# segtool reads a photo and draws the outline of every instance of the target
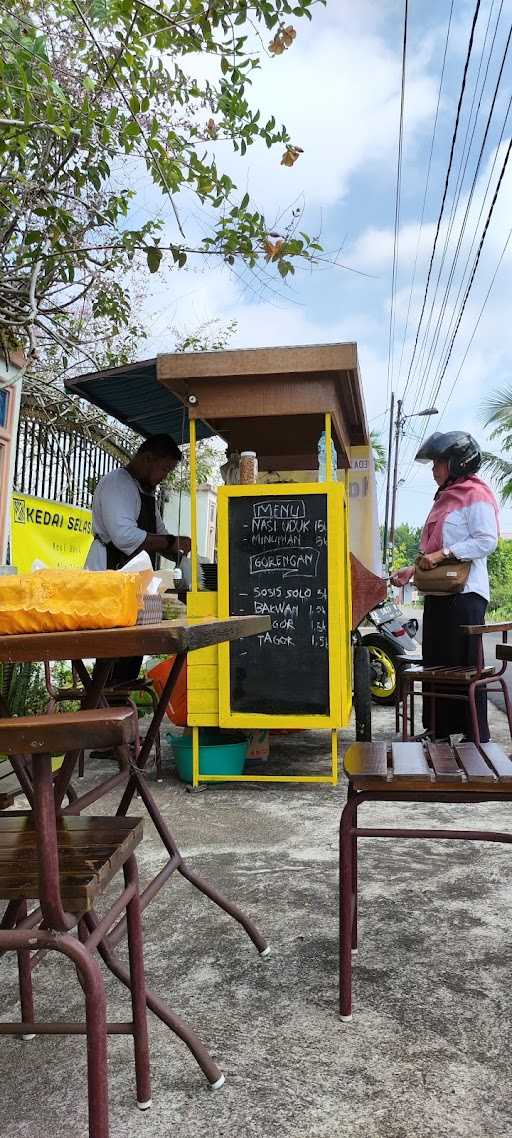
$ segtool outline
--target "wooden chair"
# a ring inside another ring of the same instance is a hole
[[[357,743],[350,746],[344,755],[344,769],[349,781],[347,799],[340,821],[340,1017],[346,1021],[352,1020],[352,954],[358,948],[358,840],[363,837],[395,839],[443,839],[512,843],[512,833],[467,830],[403,828],[400,824],[400,803],[454,803],[474,806],[479,803],[512,801],[512,759],[498,745],[491,742],[477,746],[471,742],[450,745],[445,743],[424,743],[410,741],[389,744],[385,742]],[[360,827],[358,820],[358,809],[364,802],[393,802],[393,827]]]
[[[130,697],[132,692],[140,692],[146,694],[150,699],[154,715],[158,702],[158,697],[150,681],[142,678],[131,681],[129,685],[120,685],[106,689],[104,693],[106,706],[128,706],[136,712],[136,707]],[[82,702],[84,695],[84,689],[80,682],[80,678],[72,667],[73,688],[59,688],[53,682],[49,662],[44,662],[45,685],[49,696],[49,701],[47,710],[50,715],[58,709],[60,703],[67,702]],[[154,744],[155,765],[157,781],[162,781],[162,759],[160,733],[156,733]],[[78,770],[78,778],[84,777],[84,758],[83,751],[79,757]]]
[[[503,677],[508,661],[503,661],[501,667],[495,665],[485,666],[483,648],[476,667],[426,667],[415,665],[402,669],[399,678],[399,706],[397,710],[397,731],[402,720],[402,740],[421,737],[414,735],[414,704],[416,683],[422,683],[422,696],[429,700],[430,708],[429,733],[436,738],[436,704],[439,699],[453,699],[467,702],[469,706],[471,729],[475,743],[481,744],[476,703],[476,694],[480,690],[499,692],[503,695],[510,733],[512,739],[512,706],[506,682]],[[512,630],[512,622],[477,626],[463,626],[463,631],[469,636],[481,636],[502,632],[502,643],[507,643],[508,632]]]
[[[20,755],[29,757],[24,768],[25,785],[33,810],[7,812],[0,817],[0,897],[8,902],[0,927],[0,952],[16,951],[18,959],[21,1023],[0,1023],[0,1034],[21,1035],[26,1041],[38,1034],[87,1034],[89,1138],[108,1138],[107,1034],[132,1034],[134,1042],[137,1102],[142,1110],[151,1105],[144,969],[138,875],[134,852],[142,837],[142,819],[130,817],[56,816],[51,761],[52,754],[92,747],[127,747],[135,737],[136,725],[130,709],[104,709],[0,720],[0,751],[11,756],[16,769]],[[85,998],[85,1023],[43,1023],[35,1021],[31,973],[42,952],[58,951],[74,963]],[[125,911],[127,924],[133,1020],[127,1023],[107,1024],[105,988],[95,950],[104,946],[109,929]],[[116,873],[123,869],[125,887],[100,920],[92,913],[94,903]],[[41,907],[28,915],[27,900],[38,899]],[[79,936],[70,934],[75,927]]]

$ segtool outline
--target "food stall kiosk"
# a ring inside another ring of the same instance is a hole
[[[348,537],[348,479],[352,447],[368,445],[368,434],[355,343],[316,346],[194,353],[164,353],[153,360],[72,380],[67,389],[89,399],[146,436],[165,429],[173,414],[176,441],[190,441],[192,588],[186,600],[190,620],[259,612],[272,616],[272,631],[239,646],[227,645],[194,653],[187,671],[188,723],[193,730],[193,783],[227,780],[335,783],[337,779],[337,731],[348,723],[351,709],[351,603]],[[331,733],[331,768],[329,774],[285,775],[259,773],[227,776],[201,774],[199,763],[199,728],[325,729]],[[229,453],[256,452],[259,468],[258,481],[220,487],[218,494],[218,591],[201,590],[197,552],[197,439],[209,433],[225,438]],[[325,474],[322,481],[296,481],[298,471],[318,480],[318,445],[324,432]]]

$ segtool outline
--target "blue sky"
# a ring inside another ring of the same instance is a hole
[[[316,9],[312,24],[296,20],[297,38],[286,55],[266,60],[254,83],[253,102],[286,123],[304,153],[292,170],[279,166],[280,153],[252,147],[244,161],[226,151],[216,158],[271,219],[295,202],[304,207],[303,229],[318,234],[328,256],[342,248],[340,259],[366,276],[327,265],[313,271],[299,270],[289,287],[277,279],[205,264],[153,280],[143,308],[152,333],[144,354],[173,349],[173,328],[190,331],[207,320],[238,321],[232,347],[355,340],[358,344],[368,417],[375,428],[385,428],[388,399],[388,339],[404,0],[330,0],[325,8]],[[420,216],[451,0],[409,0],[410,18],[405,100],[403,172],[397,289],[393,385],[398,396],[404,388],[426,280],[475,1],[455,0],[423,228],[418,245]],[[512,329],[508,301],[512,279],[512,239],[471,347],[442,419],[432,419],[427,430],[464,427],[484,441],[482,402],[492,391],[509,384],[512,356]],[[456,246],[499,67],[512,19],[512,0],[482,0],[445,213],[449,219],[480,61],[481,104],[453,226],[424,360],[440,314],[439,305]],[[475,233],[480,233],[490,197],[477,230],[476,224],[512,89],[512,46],[504,71],[446,310],[430,373],[422,365],[409,383],[405,411],[419,409],[423,381],[425,398],[432,393],[457,294]],[[507,170],[472,291],[436,403],[441,410],[452,387],[512,222],[512,183]],[[419,525],[427,512],[432,485],[429,470],[412,464],[415,441],[424,421],[411,418],[404,441],[398,518]],[[186,232],[197,235],[206,221],[185,199],[180,205]],[[511,113],[490,184],[491,195],[512,129]],[[151,205],[151,192],[141,183],[137,201],[142,213]],[[503,530],[512,532],[512,510],[503,514]],[[169,237],[176,237],[174,222],[167,206]],[[417,252],[416,282],[411,294],[413,267]],[[443,248],[447,228],[442,228],[439,249]],[[408,306],[409,326],[403,340]],[[487,82],[481,85],[489,59]]]

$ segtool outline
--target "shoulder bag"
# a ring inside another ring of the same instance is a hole
[[[419,562],[422,557],[421,553],[416,560],[413,581],[416,588],[422,592],[437,594],[449,594],[461,592],[465,586],[471,567],[472,561],[461,561],[454,558],[445,560],[431,569],[426,570],[419,567]]]

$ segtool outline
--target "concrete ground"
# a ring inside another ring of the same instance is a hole
[[[346,788],[273,784],[218,785],[196,795],[187,794],[172,774],[170,755],[164,782],[154,790],[190,862],[251,913],[273,945],[270,960],[261,960],[242,930],[180,878],[167,886],[145,915],[147,982],[196,1028],[227,1075],[223,1090],[211,1092],[186,1047],[150,1016],[154,1107],[144,1116],[135,1109],[131,1039],[117,1036],[109,1040],[111,1138],[444,1138],[504,1138],[512,1131],[512,1029],[512,853],[506,846],[362,840],[360,855],[361,940],[354,968],[354,1022],[342,1025],[337,1014],[337,826]],[[6,1138],[81,1138],[87,1134],[84,1039],[41,1037],[29,1043],[1,1038],[0,1134]],[[37,1011],[42,1018],[80,1018],[81,992],[70,966],[48,956],[36,974]],[[406,824],[472,826],[512,829],[511,808],[498,804],[476,808],[411,806],[401,812]],[[272,767],[317,771],[329,762],[327,735],[283,736],[276,741]],[[0,961],[0,1016],[7,1020],[18,1016],[14,959]],[[139,860],[143,878],[161,865],[160,843],[148,822]],[[109,979],[110,1019],[130,1017],[124,991]],[[397,821],[397,807],[371,804],[362,815],[375,823]],[[375,714],[375,737],[390,737],[394,728],[389,711]],[[492,737],[506,743],[504,715],[492,708]]]

